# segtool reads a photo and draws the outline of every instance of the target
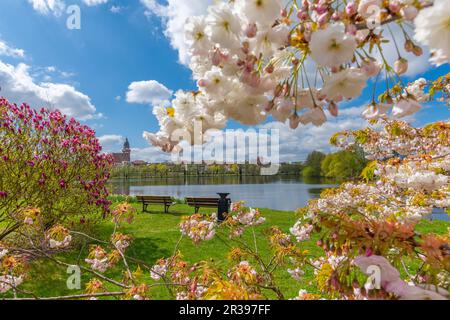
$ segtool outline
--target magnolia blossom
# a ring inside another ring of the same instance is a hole
[[[362,73],[360,69],[354,68],[349,68],[326,77],[324,83],[324,87],[322,91],[326,96],[329,100],[335,100],[340,98],[338,97],[344,97],[349,99],[354,98],[360,96],[363,90],[366,86],[367,77]]]
[[[335,67],[351,60],[357,45],[355,38],[351,35],[345,33],[345,26],[341,23],[337,23],[327,27],[326,29],[321,29],[313,33],[310,44],[311,50],[311,55],[312,59],[322,66]]]
[[[450,53],[450,26],[449,22],[450,12],[450,7],[447,0],[435,0],[433,6],[421,10],[416,19],[415,20],[416,30],[415,36],[416,40],[423,44],[428,46],[434,50],[437,50],[440,59],[449,61]]]

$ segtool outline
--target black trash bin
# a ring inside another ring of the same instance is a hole
[[[218,220],[219,222],[223,222],[226,218],[226,215],[229,213],[231,204],[231,199],[230,199],[227,197],[231,194],[227,193],[218,193],[218,194],[220,197],[218,204]]]

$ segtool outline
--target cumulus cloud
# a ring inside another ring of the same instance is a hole
[[[361,107],[355,107],[342,110],[339,117],[335,118],[327,114],[329,121],[320,127],[316,127],[312,125],[300,126],[295,130],[290,129],[289,125],[277,122],[271,122],[260,127],[266,129],[275,129],[279,130],[280,136],[280,158],[281,162],[304,161],[309,153],[316,150],[328,153],[336,150],[329,142],[331,137],[338,132],[348,130],[357,130],[368,126],[368,122],[360,116],[366,106]]]
[[[188,1],[172,0],[168,0],[166,5],[161,4],[155,0],[141,0],[141,3],[145,6],[147,15],[155,15],[160,18],[161,18],[165,27],[165,36],[169,39],[171,44],[174,49],[178,50],[180,63],[187,65],[189,62],[188,50],[185,43],[184,31],[184,27],[187,19],[192,16],[196,16],[205,14],[209,5],[213,4],[213,0],[194,0]]]
[[[142,148],[131,148],[131,157],[132,161],[141,160],[151,163],[165,162],[170,161],[170,154],[164,153],[159,149],[152,146]],[[120,152],[122,149],[125,138],[124,136],[115,134],[111,134],[107,135],[99,136],[98,139],[101,145],[102,145],[103,151],[107,153]]]
[[[30,73],[30,67],[24,63],[20,63],[16,66],[0,61],[0,72],[1,94],[12,102],[20,103],[25,102],[36,108],[41,107],[47,107],[51,109],[59,109],[62,113],[80,120],[86,120],[100,118],[102,114],[96,114],[96,108],[92,103],[90,97],[83,93],[76,90],[73,86],[65,84],[46,82],[37,83]]]
[[[159,149],[155,147],[151,146],[144,148],[133,148],[132,147],[131,154],[132,161],[141,160],[143,160],[150,163],[155,163],[166,162],[170,161],[171,157],[170,154],[165,153],[163,152]]]
[[[389,26],[392,32],[391,34],[387,27],[383,27],[383,34],[391,43],[383,45],[383,54],[387,61],[390,65],[394,65],[395,61],[399,58],[397,50],[395,46],[394,37],[393,39],[392,35],[393,34],[395,38],[398,46],[399,51],[402,57],[407,59],[409,62],[409,67],[407,73],[404,75],[407,77],[413,77],[426,71],[431,67],[431,64],[429,63],[430,51],[428,47],[422,47],[424,50],[424,54],[419,57],[417,57],[411,53],[406,52],[404,45],[405,39],[402,29],[398,25],[394,24],[390,24]],[[406,31],[412,39],[414,33],[411,29],[406,29]],[[381,54],[378,54],[378,60],[382,61]]]
[[[25,56],[25,52],[23,49],[19,49],[11,47],[6,43],[4,41],[0,40],[0,56],[6,56],[16,58],[24,58]]]
[[[45,15],[52,14],[56,16],[60,16],[64,10],[65,8],[65,2],[62,0],[28,0],[28,2],[32,5],[34,10],[41,14]]]
[[[98,139],[103,148],[103,151],[108,152],[114,152],[120,150],[125,140],[125,138],[124,137],[120,135],[116,135],[112,134],[113,135],[105,135],[98,137]]]
[[[155,105],[170,99],[173,93],[172,91],[160,83],[154,80],[150,80],[148,81],[142,81],[132,82],[129,86],[128,91],[126,95],[126,100],[128,103],[149,104]]]

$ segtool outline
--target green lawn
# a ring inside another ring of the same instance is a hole
[[[150,209],[152,213],[140,213],[141,208],[138,204],[134,204],[139,211],[136,219],[132,225],[124,224],[121,232],[132,235],[134,239],[132,246],[127,250],[127,255],[152,264],[160,258],[171,256],[175,246],[180,236],[178,225],[182,216],[192,214],[194,209],[182,204],[171,207],[171,214],[164,214],[162,207],[154,206]],[[22,286],[23,289],[35,292],[41,296],[47,296],[70,295],[83,293],[84,286],[91,275],[87,273],[82,273],[82,288],[80,292],[68,290],[66,286],[66,268],[47,261],[33,261],[30,268],[30,276]],[[196,246],[188,239],[184,239],[181,243],[180,249],[187,261],[194,262],[205,260],[213,260],[226,270],[227,266],[227,254],[228,250],[225,244],[216,239]],[[263,253],[269,259],[269,249],[262,233],[268,226],[277,226],[287,232],[292,227],[296,220],[295,214],[291,212],[281,212],[266,209],[261,211],[267,219],[267,223],[257,229],[259,251]],[[314,283],[302,287],[292,279],[284,268],[280,268],[276,273],[276,277],[286,298],[295,297],[299,289],[306,289],[314,292]],[[420,227],[422,231],[431,231],[444,234],[450,225],[448,222],[433,222],[423,221]],[[83,248],[64,255],[64,262],[75,263],[86,258],[88,243]],[[113,224],[109,222],[104,222],[97,226],[97,237],[107,240],[113,230]],[[156,299],[165,299],[170,298],[164,289],[152,289],[152,297]],[[302,244],[303,248],[309,250],[312,254],[320,252],[314,240]],[[116,268],[105,272],[108,277],[120,277],[120,269]],[[312,279],[311,271],[306,275],[306,279]],[[214,211],[206,209],[200,212],[209,213]],[[148,272],[145,276],[151,284]],[[118,288],[109,287],[112,291]]]

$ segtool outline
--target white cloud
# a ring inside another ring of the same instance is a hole
[[[96,5],[104,4],[108,2],[108,0],[83,0],[83,3],[87,5],[88,6],[98,6]]]
[[[122,146],[125,140],[126,139],[122,136],[118,135],[105,135],[98,137],[98,139],[103,148],[103,151],[108,152],[115,152],[121,149]]]
[[[150,104],[154,105],[170,99],[173,93],[173,92],[163,85],[153,79],[148,81],[142,81],[134,82],[129,85],[128,91],[126,95],[126,101],[129,103]]]
[[[131,155],[132,161],[139,160],[143,160],[150,163],[154,163],[170,161],[171,155],[163,152],[159,149],[155,147],[150,146],[143,148],[132,148]],[[122,149],[125,138],[124,136],[113,134],[108,135],[104,135],[97,138],[102,146],[103,151],[107,153],[120,152]]]
[[[141,160],[151,163],[165,162],[170,161],[171,157],[170,154],[165,153],[156,147],[150,146],[151,147],[141,148],[132,148],[131,153],[131,155],[132,161]]]
[[[406,52],[404,46],[405,38],[403,32],[400,27],[395,24],[391,24],[389,25],[396,40],[398,47],[401,56],[409,61],[409,67],[407,73],[404,75],[408,77],[413,77],[424,72],[428,70],[431,66],[429,62],[430,52],[428,47],[422,47],[424,51],[423,55],[417,57],[411,53]],[[393,38],[387,27],[384,27],[383,35],[391,42],[382,46],[383,50],[383,54],[390,65],[393,66],[396,60],[398,60],[398,53],[394,43]],[[414,32],[408,29],[406,31],[412,39]],[[377,52],[376,56],[379,61],[382,61],[381,55]]]
[[[46,15],[50,13],[51,13],[56,16],[60,16],[63,11],[64,11],[65,7],[65,2],[62,0],[28,0],[28,2],[32,5],[34,10],[41,14]]]
[[[15,66],[0,61],[0,71],[1,95],[13,102],[20,103],[25,102],[36,108],[43,107],[47,107],[51,109],[59,109],[62,113],[80,120],[88,120],[102,117],[102,114],[96,114],[96,109],[88,96],[83,93],[78,91],[72,86],[65,84],[47,82],[37,83],[35,79],[30,74],[28,65],[21,63]]]
[[[109,10],[110,10],[111,13],[117,14],[121,12],[122,12],[122,11],[124,8],[120,6],[116,6],[115,5],[111,6]]]
[[[24,50],[11,47],[7,44],[4,42],[0,40],[0,56],[6,56],[16,58],[24,58],[25,56],[25,52]]]
[[[277,122],[272,122],[259,127],[266,129],[278,129],[280,133],[280,159],[282,162],[299,161],[304,161],[309,153],[316,150],[328,153],[336,150],[329,142],[331,137],[338,132],[348,130],[357,130],[368,126],[368,122],[360,116],[365,109],[365,105],[360,107],[354,107],[341,110],[339,117],[335,118],[327,113],[328,121],[320,127],[316,127],[312,125],[300,126],[295,130],[290,129],[289,125]]]
[[[173,0],[167,0],[167,5],[163,5],[154,0],[141,0],[141,2],[147,9],[146,14],[150,15],[151,14],[155,15],[161,18],[165,27],[165,35],[170,41],[173,48],[179,51],[179,61],[183,64],[187,65],[189,61],[188,50],[185,42],[184,31],[184,27],[187,19],[192,16],[196,16],[205,14],[209,5],[210,5],[215,1],[211,0],[193,0],[189,1]]]

